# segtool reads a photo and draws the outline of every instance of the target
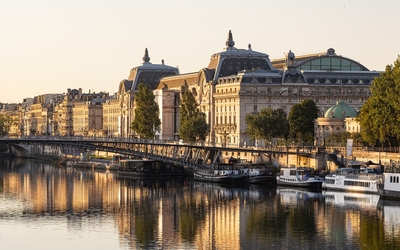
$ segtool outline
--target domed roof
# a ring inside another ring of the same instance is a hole
[[[335,105],[331,107],[325,112],[324,117],[325,118],[339,118],[356,117],[357,115],[357,111],[352,107],[346,104],[344,101],[340,100]]]
[[[229,76],[236,75],[240,72],[246,70],[258,69],[262,69],[270,71],[278,72],[278,70],[273,67],[270,61],[268,54],[263,53],[255,51],[251,48],[251,46],[249,43],[248,49],[238,49],[234,46],[235,44],[232,33],[229,29],[228,38],[225,44],[226,46],[222,52],[216,53],[212,55],[207,69],[216,70],[212,80],[218,80],[218,78]]]
[[[131,69],[130,74],[127,80],[131,81],[130,86],[131,90],[136,90],[139,83],[143,83],[147,85],[152,90],[156,89],[159,83],[161,78],[167,76],[176,75],[180,74],[178,68],[165,65],[164,60],[163,59],[161,64],[154,64],[150,62],[150,59],[147,47],[145,50],[145,54],[143,58],[143,65],[141,65]],[[129,82],[123,82],[126,84]]]

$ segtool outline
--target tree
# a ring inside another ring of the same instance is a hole
[[[314,135],[314,120],[318,118],[318,112],[319,112],[318,108],[313,100],[307,99],[302,102],[291,107],[288,117],[289,129],[290,129],[289,134],[290,137],[300,139],[306,142],[312,142]]]
[[[374,79],[374,81],[370,88],[371,90],[371,95],[363,105],[360,112],[359,117],[362,138],[371,144],[375,144],[378,142],[389,142],[391,138],[400,139],[400,126],[398,126],[400,119],[400,55],[393,65],[387,65],[384,72]]]
[[[11,116],[9,115],[0,114],[0,136],[5,136],[9,134],[10,129],[14,122]]]
[[[250,113],[245,116],[245,121],[247,126],[246,133],[250,136],[250,140],[254,141],[258,139],[262,139],[270,142],[274,138],[286,138],[288,134],[289,129],[288,125],[287,116],[283,109],[277,109],[275,110],[269,107],[267,108],[262,108],[259,113]]]
[[[205,141],[207,135],[209,131],[209,127],[206,120],[206,115],[198,109],[198,105],[193,95],[190,91],[187,90],[182,93],[182,98],[180,108],[180,122],[179,133],[180,139],[188,142],[193,143],[197,141]]]
[[[151,89],[146,85],[141,82],[138,86],[138,90],[135,95],[135,102],[134,119],[131,128],[142,138],[154,138],[156,131],[160,131],[161,122],[159,117],[159,113],[160,113],[158,104],[155,101],[155,97]]]

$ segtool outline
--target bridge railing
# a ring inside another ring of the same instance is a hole
[[[92,136],[42,136],[31,135],[27,136],[15,137],[10,138],[6,137],[1,137],[0,139],[10,139],[14,141],[33,140],[44,141],[42,140],[53,141],[67,141],[76,142],[85,141],[114,142],[119,143],[123,142],[136,143],[163,144],[186,146],[216,147],[227,149],[242,149],[258,151],[270,151],[291,152],[310,153],[315,151],[316,147],[302,146],[295,146],[273,145],[262,146],[248,145],[243,145],[232,143],[213,143],[209,142],[187,143],[183,143],[178,141],[168,140],[145,139],[139,138],[110,137]]]

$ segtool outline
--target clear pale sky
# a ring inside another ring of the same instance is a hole
[[[211,55],[223,51],[229,30],[232,31],[236,49],[247,49],[249,42],[253,50],[269,54],[271,59],[281,58],[290,50],[299,55],[310,53],[324,52],[331,47],[335,49],[337,54],[356,60],[371,70],[383,71],[388,64],[393,64],[399,55],[400,35],[397,28],[400,23],[400,1],[396,0],[373,1],[369,0],[300,0],[269,1],[265,0],[228,1],[214,0],[148,0],[144,1],[132,0],[1,0],[0,8],[0,103],[18,103],[27,98],[49,93],[64,93],[69,88],[82,88],[84,92],[93,91],[117,92],[120,81],[127,78],[131,68],[141,65],[145,47],[149,49],[150,63],[159,64],[163,58],[168,66],[178,66],[180,73],[196,72],[208,65]]]

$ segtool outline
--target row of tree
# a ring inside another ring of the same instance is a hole
[[[306,142],[312,142],[314,134],[314,125],[313,121],[318,117],[318,109],[315,102],[311,100],[304,100],[302,103],[293,105],[288,116],[283,109],[262,108],[260,112],[247,114],[245,120],[247,127],[246,132],[252,141],[259,140],[271,141],[274,138],[294,138]],[[155,97],[152,91],[144,84],[138,84],[138,91],[135,96],[135,116],[132,124],[132,128],[141,138],[154,138],[157,131],[160,131],[159,106],[155,101]],[[179,137],[183,140],[191,143],[199,141],[205,141],[206,137],[210,130],[207,122],[205,113],[200,111],[194,96],[189,90],[185,90],[181,95]]]

